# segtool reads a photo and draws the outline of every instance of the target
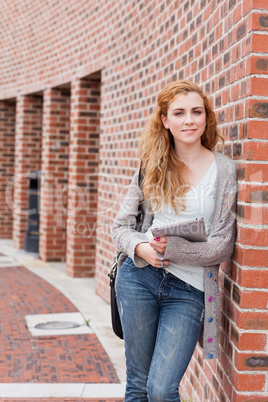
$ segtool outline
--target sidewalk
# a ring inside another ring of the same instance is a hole
[[[65,263],[45,263],[39,260],[37,256],[14,249],[10,240],[0,240],[0,397],[0,401],[23,401],[27,402],[60,401],[123,401],[125,377],[124,343],[112,333],[110,318],[110,306],[94,293],[94,278],[72,278],[65,275]],[[36,328],[37,324],[56,323],[44,329]],[[75,324],[73,328],[68,328],[71,324]]]

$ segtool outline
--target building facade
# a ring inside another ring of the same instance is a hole
[[[23,249],[27,229],[31,216],[28,206],[29,178],[31,172],[41,171],[40,197],[39,254],[44,261],[66,261],[67,273],[72,276],[95,276],[97,293],[105,299],[109,299],[108,272],[116,252],[111,240],[110,228],[133,174],[138,167],[137,138],[155,105],[157,93],[171,80],[188,79],[198,84],[209,94],[217,116],[220,132],[225,141],[223,153],[239,162],[239,188],[237,214],[237,235],[235,251],[232,260],[222,264],[219,275],[221,291],[221,342],[220,359],[211,362],[203,361],[201,348],[197,347],[181,387],[182,395],[195,401],[268,401],[268,349],[267,336],[268,322],[267,303],[268,271],[267,267],[268,177],[267,161],[268,95],[267,75],[268,67],[268,0],[99,0],[35,2],[20,0],[1,1],[0,110],[0,238],[11,238],[17,248]]]

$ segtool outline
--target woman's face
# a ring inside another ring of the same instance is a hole
[[[190,93],[177,95],[174,100],[170,105],[168,109],[167,116],[162,115],[161,117],[164,127],[170,130],[174,138],[175,146],[179,146],[183,144],[188,145],[194,144],[197,142],[201,142],[201,137],[204,132],[206,125],[206,113],[203,99],[198,93],[194,92],[188,92]]]

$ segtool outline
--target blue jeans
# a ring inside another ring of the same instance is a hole
[[[204,293],[195,288],[162,269],[156,268],[150,265],[144,268],[137,268],[128,256],[119,271],[116,284],[117,300],[124,335],[127,371],[127,382],[125,398],[125,402],[163,402],[180,401],[178,389],[182,378],[187,368],[195,348],[203,322],[204,310]]]

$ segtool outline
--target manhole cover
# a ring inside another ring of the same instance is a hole
[[[35,328],[40,329],[48,329],[46,330],[59,329],[59,330],[75,328],[80,326],[81,325],[76,323],[70,322],[59,322],[55,321],[53,322],[41,323],[36,325]]]

